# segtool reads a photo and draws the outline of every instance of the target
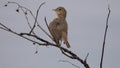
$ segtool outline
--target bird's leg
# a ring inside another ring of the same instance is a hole
[[[60,41],[54,38],[55,43],[60,47],[61,45]]]

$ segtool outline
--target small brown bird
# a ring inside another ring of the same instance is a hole
[[[59,41],[64,41],[65,45],[66,43],[67,48],[70,48],[70,45],[67,38],[68,29],[68,25],[66,21],[66,15],[67,13],[64,7],[59,7],[53,10],[55,11],[57,15],[57,19],[56,17],[49,25],[50,32],[54,39],[57,44],[59,44]]]

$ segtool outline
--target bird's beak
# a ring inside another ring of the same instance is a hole
[[[56,11],[56,9],[51,9],[54,11]]]

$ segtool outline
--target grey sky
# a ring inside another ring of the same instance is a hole
[[[68,36],[71,46],[70,50],[74,52],[83,59],[84,59],[88,52],[90,54],[88,58],[88,62],[91,68],[99,68],[100,58],[103,39],[103,37],[105,26],[106,17],[108,12],[107,7],[107,0],[65,0],[38,0],[11,0],[9,1],[14,1],[30,9],[35,13],[37,9],[40,4],[41,3],[45,1],[46,3],[41,9],[38,18],[39,23],[46,29],[44,22],[44,17],[46,16],[47,17],[47,21],[49,22],[54,18],[56,17],[54,12],[51,10],[59,6],[62,6],[66,8],[68,14],[67,16],[67,20],[69,27]],[[79,66],[81,67],[79,68],[85,68],[80,63],[70,59],[61,54],[61,52],[57,49],[53,47],[38,47],[38,54],[34,54],[36,48],[32,43],[13,34],[0,30],[0,68],[76,68],[71,65],[67,63],[62,63],[57,61],[62,60],[67,60]],[[103,68],[119,68],[120,61],[119,57],[120,57],[119,51],[120,53],[120,35],[120,10],[119,5],[120,7],[120,0],[110,0],[111,13],[109,23],[109,27],[107,35],[105,53],[104,59]],[[0,22],[2,22],[9,27],[18,32],[18,31],[22,32],[30,30],[27,28],[29,28],[23,14],[21,12],[19,13],[15,12],[17,6],[12,4],[7,7],[2,7],[8,2],[5,0],[0,0]],[[42,37],[49,40],[39,29],[36,29],[37,34]],[[34,22],[33,19],[30,18],[31,23]]]

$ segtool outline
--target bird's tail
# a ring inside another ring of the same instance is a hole
[[[67,35],[66,32],[62,32],[62,40],[63,38],[65,45],[66,43],[67,48],[70,48],[70,45],[67,39]]]

